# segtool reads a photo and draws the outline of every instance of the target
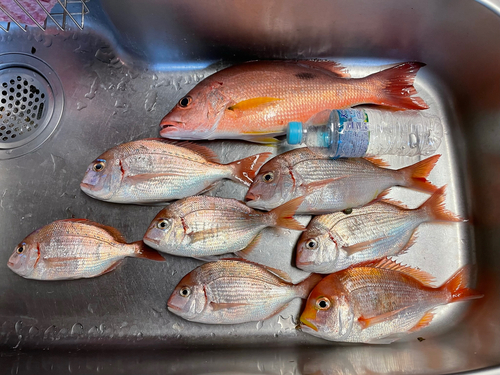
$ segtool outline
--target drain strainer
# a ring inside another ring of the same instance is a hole
[[[0,56],[0,159],[6,159],[20,156],[36,149],[52,134],[61,118],[64,98],[61,84],[55,72],[44,62],[29,55],[21,54],[5,54]]]

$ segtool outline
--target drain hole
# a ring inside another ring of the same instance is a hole
[[[40,120],[42,116],[44,105],[44,103],[41,103],[38,111],[37,119]],[[34,109],[36,109],[35,107]]]

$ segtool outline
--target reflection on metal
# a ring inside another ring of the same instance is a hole
[[[68,17],[82,31],[84,27],[84,16],[90,12],[86,4],[90,0],[58,0],[53,9],[49,9],[38,0],[35,0],[41,10],[46,16],[43,22],[39,19],[37,20],[34,14],[31,13],[20,0],[13,0],[18,7],[31,21],[33,24],[45,32],[49,18],[60,30],[64,31],[67,26],[67,21]],[[4,5],[0,4],[0,16],[2,12],[7,16],[10,21],[0,22],[0,28],[5,32],[10,32],[12,22],[26,33],[28,25],[23,25],[24,22],[16,18],[12,12],[14,9],[9,9]]]

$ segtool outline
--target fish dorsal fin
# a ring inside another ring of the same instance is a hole
[[[384,198],[379,201],[382,203],[386,203],[397,207],[400,208],[408,210],[410,208],[403,203],[401,201],[390,198]]]
[[[364,157],[364,159],[377,166],[382,168],[386,168],[390,166],[389,163],[382,159],[377,157]]]
[[[227,260],[235,260],[258,266],[266,270],[274,275],[279,278],[288,283],[293,283],[289,275],[285,272],[281,270],[274,268],[261,264],[244,259],[240,258],[232,258]]]
[[[244,100],[232,105],[227,108],[228,110],[233,111],[239,110],[242,111],[256,108],[262,105],[282,100],[282,99],[278,98],[266,97],[258,97],[256,98],[252,98]]]
[[[79,223],[99,228],[107,232],[112,238],[118,242],[123,243],[127,243],[126,239],[123,236],[119,230],[113,227],[104,225],[104,224],[97,223],[87,219],[67,219],[63,221],[70,222],[79,222]]]
[[[434,277],[426,272],[419,269],[400,264],[388,258],[381,259],[382,260],[364,264],[365,266],[396,271],[403,273],[416,279],[426,286],[431,286],[435,279]]]
[[[216,163],[220,163],[218,156],[210,149],[204,146],[196,144],[192,142],[188,141],[177,141],[168,139],[160,138],[149,138],[144,140],[153,141],[157,141],[163,143],[172,145],[188,149],[193,152],[207,160],[207,161]]]
[[[351,76],[347,71],[347,69],[339,63],[334,61],[316,59],[318,60],[300,60],[296,63],[299,65],[310,67],[312,68],[326,70],[342,78],[350,78]]]

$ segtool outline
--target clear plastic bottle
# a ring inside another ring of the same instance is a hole
[[[397,112],[372,109],[357,109],[333,110],[323,111],[315,115],[304,124],[297,122],[292,122],[288,124],[287,138],[288,144],[305,144],[314,151],[333,158],[390,155],[410,156],[421,155],[427,156],[433,154],[440,146],[443,135],[443,128],[439,118],[419,111],[410,110]]]

